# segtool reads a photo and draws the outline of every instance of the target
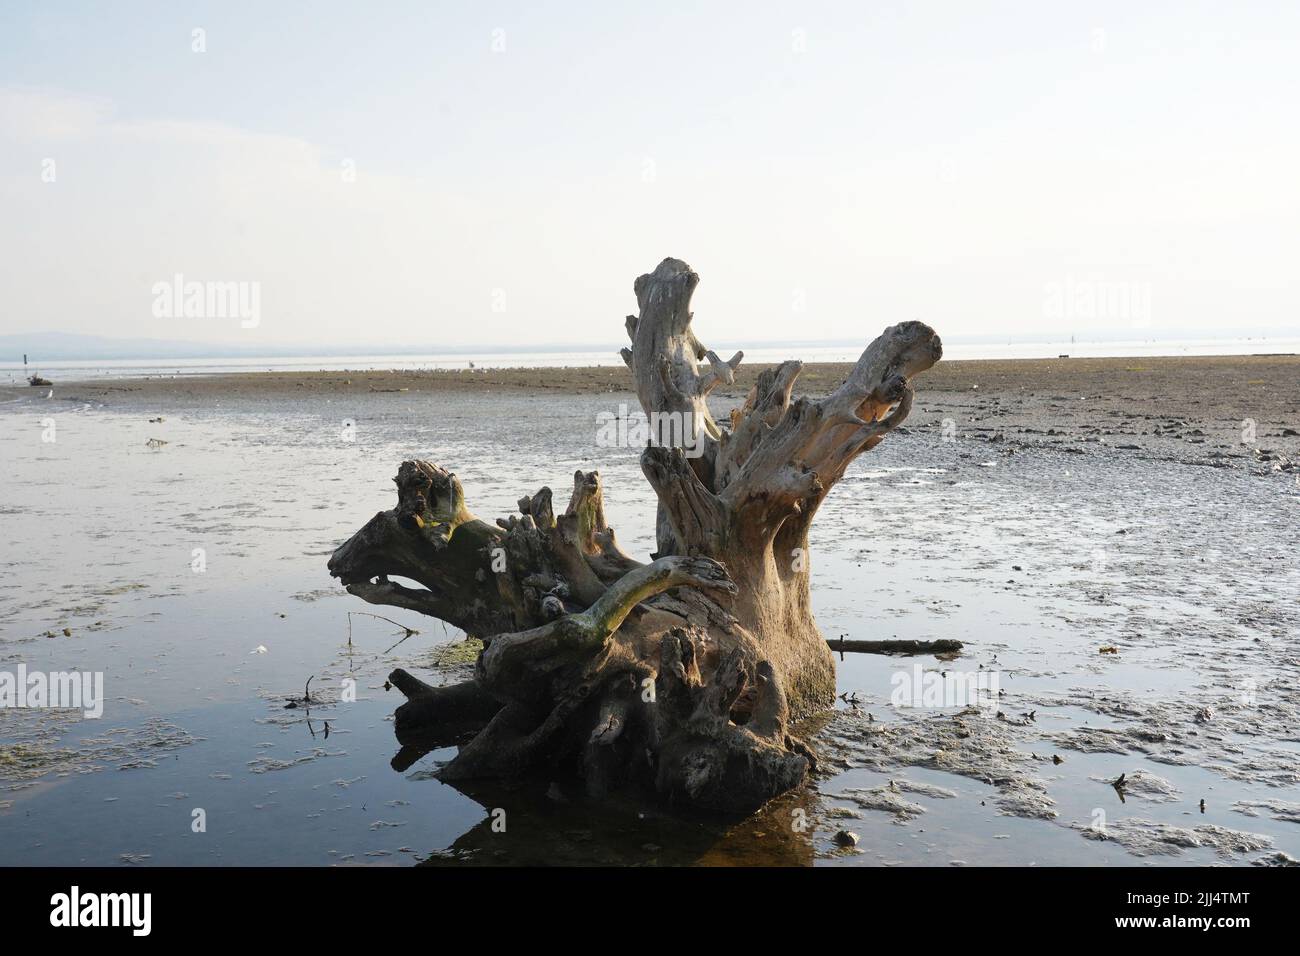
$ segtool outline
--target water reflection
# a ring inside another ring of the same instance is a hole
[[[821,814],[820,797],[813,788],[803,787],[770,803],[750,817],[708,813],[694,808],[665,806],[654,794],[630,789],[593,797],[575,775],[552,779],[534,774],[517,780],[479,780],[442,782],[483,807],[485,818],[443,850],[436,851],[422,862],[426,865],[718,865],[811,866],[816,855],[813,824]],[[423,759],[469,739],[475,730],[458,727],[416,737],[395,732],[401,746],[390,763],[394,771],[405,773]],[[800,724],[797,733],[812,737],[829,718],[823,717]],[[436,778],[436,768],[424,775]]]
[[[815,796],[806,790],[770,804],[758,815],[744,820],[661,806],[651,799],[619,793],[598,799],[588,796],[580,784],[533,779],[508,783],[497,781],[458,781],[452,786],[484,808],[484,819],[445,848],[431,853],[421,865],[529,866],[534,865],[650,866],[727,865],[804,866],[812,864],[815,852],[810,827],[798,831],[791,822],[814,819]]]

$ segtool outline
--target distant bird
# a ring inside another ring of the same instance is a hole
[[[48,399],[52,398],[53,393],[53,389],[51,387],[46,393],[44,397]]]

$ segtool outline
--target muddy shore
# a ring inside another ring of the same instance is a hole
[[[1190,357],[1140,357],[989,360],[943,360],[916,382],[920,393],[966,391],[1060,394],[1118,401],[1155,401],[1162,413],[1179,414],[1203,408],[1248,404],[1264,415],[1300,412],[1300,354]],[[103,399],[127,394],[142,398],[239,396],[252,397],[309,390],[334,394],[405,391],[481,391],[499,389],[580,394],[630,390],[630,375],[624,367],[494,368],[451,370],[259,371],[231,373],[162,375],[81,382],[54,382],[56,388],[73,388],[76,395]],[[848,363],[807,363],[801,373],[796,391],[818,396],[837,386],[852,366]],[[741,365],[733,385],[718,387],[715,396],[743,398],[765,365]],[[27,387],[4,388],[10,395],[27,393]]]
[[[944,361],[918,379],[916,404],[906,428],[936,428],[964,438],[1076,450],[1081,443],[1098,443],[1122,451],[1143,451],[1178,460],[1223,467],[1236,461],[1267,471],[1300,470],[1300,355],[1205,356],[1201,357],[1083,358]],[[173,412],[239,400],[354,401],[361,410],[379,403],[444,394],[552,395],[625,394],[634,409],[629,373],[622,367],[576,367],[441,370],[285,371],[156,376],[54,384],[54,401]],[[852,367],[846,363],[806,364],[795,393],[820,396],[833,389]],[[742,366],[734,384],[715,390],[713,404],[722,411],[742,401],[764,365]],[[43,389],[13,387],[2,390],[5,398],[35,399],[44,395]]]
[[[327,577],[330,552],[376,509],[391,507],[392,470],[403,457],[426,455],[458,470],[477,514],[510,515],[521,493],[594,466],[607,478],[609,517],[632,554],[652,549],[654,501],[633,448],[597,445],[596,415],[636,404],[625,368],[437,372],[262,373],[116,379],[7,390],[0,451],[12,473],[2,512],[13,544],[0,561],[0,666],[105,672],[105,729],[12,712],[0,735],[0,861],[33,856],[71,865],[156,863],[571,862],[865,865],[1295,863],[1300,659],[1294,533],[1300,491],[1300,358],[1264,357],[946,362],[920,378],[910,419],[843,479],[813,526],[815,616],[827,637],[963,641],[956,660],[847,654],[837,664],[838,707],[817,739],[825,774],[724,835],[650,808],[604,815],[573,787],[557,803],[546,778],[530,793],[464,794],[436,780],[437,752],[396,773],[386,676],[396,666],[437,682],[463,676],[458,632],[397,610],[391,618],[420,632],[410,640]],[[918,664],[929,673],[998,674],[998,712],[895,705],[893,692]],[[847,365],[808,366],[798,391],[816,396],[839,382]],[[220,841],[190,840],[190,807],[222,819]],[[740,400],[759,369],[750,368],[715,403],[719,414]],[[485,826],[485,807],[510,806],[509,837]],[[336,700],[344,676],[358,680],[356,703]],[[311,676],[316,704],[289,710]],[[788,824],[795,808],[813,823],[799,835]],[[846,827],[862,838],[851,850],[833,840]]]

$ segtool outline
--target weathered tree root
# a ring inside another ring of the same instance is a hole
[[[740,648],[732,651],[718,666],[710,683],[700,678],[693,636],[678,629],[662,638],[659,701],[654,714],[654,740],[657,745],[656,789],[668,798],[711,809],[747,811],[761,805],[768,797],[796,787],[815,764],[810,748],[787,734],[788,705],[770,663],[761,661],[751,668]],[[753,690],[749,719],[741,726],[732,720],[732,708],[747,690]]]
[[[935,332],[918,321],[891,326],[868,347],[841,386],[821,401],[790,397],[802,365],[791,361],[763,372],[742,406],[720,425],[708,410],[707,397],[718,384],[733,381],[742,353],[724,362],[695,338],[689,304],[699,277],[681,260],[667,259],[634,284],[640,312],[625,323],[633,347],[623,350],[644,412],[682,418],[681,446],[647,446],[641,465],[658,498],[657,551],[649,564],[623,554],[606,522],[599,473],[578,471],[567,508],[557,516],[549,487],[519,499],[519,514],[489,524],[470,513],[457,476],[429,461],[404,461],[397,474],[398,507],[378,514],[333,553],[329,569],[356,597],[434,615],[484,640],[474,682],[435,688],[398,669],[390,680],[408,699],[396,712],[396,731],[404,746],[393,766],[410,766],[421,740],[460,744],[458,755],[439,771],[449,781],[516,776],[541,768],[572,770],[594,794],[638,781],[670,800],[718,810],[746,812],[798,784],[815,765],[813,752],[789,731],[789,723],[824,709],[834,697],[834,657],[812,618],[807,553],[807,528],[825,496],[857,455],[873,447],[908,416],[912,403],[912,378],[938,361],[942,350]],[[393,582],[389,576],[414,580],[419,588]]]
[[[388,681],[406,696],[407,701],[398,708],[394,715],[395,730],[400,740],[420,739],[432,747],[454,740],[468,731],[477,732],[501,709],[502,703],[475,680],[447,686],[432,686],[416,678],[400,667],[389,675]]]

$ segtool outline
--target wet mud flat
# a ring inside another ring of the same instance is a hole
[[[422,388],[417,373],[396,391],[367,385],[219,384],[241,376],[57,386],[51,399],[16,389],[2,399],[6,539],[0,546],[0,668],[89,669],[105,673],[105,715],[96,722],[63,712],[0,709],[0,862],[426,864],[572,863],[889,865],[1287,863],[1300,856],[1300,575],[1298,564],[1300,369],[1293,358],[943,363],[922,381],[910,421],[852,468],[813,524],[814,610],[827,637],[963,640],[964,652],[944,659],[845,654],[838,673],[842,699],[814,730],[825,769],[809,786],[741,822],[692,817],[632,799],[594,805],[565,779],[460,792],[433,777],[450,752],[399,755],[389,718],[398,701],[384,678],[397,665],[431,681],[460,679],[472,653],[453,629],[398,609],[371,608],[336,588],[323,569],[328,554],[366,515],[391,506],[391,477],[403,457],[429,457],[457,471],[481,516],[503,516],[544,483],[560,488],[577,467],[602,469],[610,519],[631,553],[652,550],[653,502],[632,449],[596,447],[596,414],[636,400],[618,388],[623,370],[516,370],[558,387],[502,383]],[[896,706],[917,665],[926,674],[997,674],[993,705]],[[194,810],[204,810],[206,832],[193,831]]]
[[[1022,403],[1041,398],[1086,396],[1106,413],[1139,402],[1156,404],[1158,410],[1177,417],[1206,418],[1214,411],[1249,405],[1258,417],[1294,416],[1300,355],[1281,354],[1233,356],[976,360],[944,360],[917,382],[920,393],[929,394],[980,390]],[[352,371],[277,371],[204,374],[182,373],[55,383],[57,396],[69,400],[89,400],[115,404],[159,401],[180,408],[196,401],[268,397],[293,400],[321,396],[398,395],[423,392],[533,392],[541,396],[627,392],[629,373],[623,365],[592,367],[435,369],[360,369]],[[839,384],[851,366],[847,363],[805,363],[796,391],[812,395],[824,394]],[[767,365],[742,363],[732,385],[719,385],[714,394],[726,402],[743,398]],[[0,394],[14,399],[43,392],[28,387],[3,387]]]

